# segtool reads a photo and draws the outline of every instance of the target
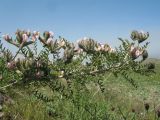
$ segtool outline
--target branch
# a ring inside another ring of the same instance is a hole
[[[0,87],[0,89],[4,89],[13,85],[19,82],[17,81],[14,82],[2,87]]]

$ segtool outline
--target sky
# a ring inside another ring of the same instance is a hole
[[[121,43],[117,38],[121,37],[122,38],[130,40],[130,34],[132,30],[142,30],[150,33],[150,36],[148,40],[150,43],[148,50],[149,52],[149,57],[160,58],[160,41],[160,15],[158,15],[160,11],[160,0],[0,0],[0,35],[8,33],[13,35],[17,29],[22,29],[34,31],[35,30],[42,32],[47,30],[50,31],[50,30],[54,32],[56,37],[61,36],[65,38],[70,41],[76,41],[81,38],[86,37],[90,37],[98,41],[103,43],[107,43],[114,47],[119,45]],[[14,50],[9,44],[5,43],[5,46]]]

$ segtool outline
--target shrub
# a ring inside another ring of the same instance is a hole
[[[18,49],[15,55],[12,53],[1,44],[0,47],[0,51],[2,55],[0,59],[1,65],[1,73],[0,73],[3,78],[0,90],[10,88],[14,89],[15,86],[32,86],[30,88],[34,95],[39,99],[43,101],[50,116],[57,118],[76,119],[84,118],[91,119],[106,119],[110,117],[106,112],[107,108],[107,104],[103,105],[105,104],[97,103],[95,98],[93,97],[100,92],[102,95],[105,88],[103,84],[104,79],[104,75],[112,74],[116,76],[122,76],[128,81],[135,87],[138,87],[134,80],[130,77],[129,73],[134,72],[147,75],[154,71],[152,69],[148,69],[148,65],[142,65],[143,62],[148,56],[147,50],[146,50],[149,43],[147,42],[141,47],[141,43],[145,41],[149,36],[149,33],[134,31],[131,34],[132,41],[120,38],[119,39],[122,43],[120,46],[114,49],[109,45],[107,43],[103,44],[97,42],[93,39],[89,38],[84,38],[78,41],[78,43],[76,44],[70,42],[64,38],[60,37],[58,39],[54,38],[53,32],[49,31],[45,31],[42,36],[38,31],[33,32],[22,30],[17,30],[16,32],[15,39],[7,34],[3,36],[4,40],[18,48]],[[92,93],[89,88],[90,83],[96,86],[97,90],[94,94],[89,94]],[[48,87],[52,94],[43,93],[40,88],[42,87]],[[37,46],[38,42],[42,43],[43,49],[39,51]],[[71,106],[69,110],[64,109],[68,106]],[[61,113],[68,113],[64,114]]]

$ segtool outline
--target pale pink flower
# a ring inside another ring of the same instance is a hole
[[[65,41],[64,40],[60,40],[58,43],[60,47],[66,46],[65,45]]]
[[[112,53],[116,52],[115,51],[115,49],[114,48],[110,48],[109,52]]]
[[[106,49],[106,48],[104,44],[100,44],[101,51],[109,51],[107,50]]]
[[[11,40],[11,36],[10,38],[9,34],[4,35],[2,36],[4,40],[8,41]]]
[[[102,50],[106,52],[110,52],[111,48],[112,50],[111,46],[107,45],[109,44],[104,44]]]
[[[138,57],[141,55],[142,55],[143,51],[138,49],[135,51],[135,56]]]
[[[40,35],[41,34],[37,31],[33,31],[32,38],[31,38],[34,43],[39,37]]]
[[[30,30],[27,30],[26,34],[28,35],[26,36],[30,36],[31,34]]]
[[[9,62],[7,64],[7,68],[10,68],[12,64]]]
[[[38,39],[34,36],[32,36],[31,40],[34,42]]]
[[[130,50],[130,52],[133,51],[134,47],[135,49],[134,45],[131,45]]]
[[[136,59],[137,58],[143,54],[143,50],[139,49],[141,48],[134,47],[132,51],[130,51],[130,53],[132,57],[132,58]]]
[[[29,39],[28,38],[27,34],[23,34],[22,36],[23,42],[25,42]]]
[[[99,46],[95,48],[95,51],[98,51],[96,52],[101,51],[101,46]]]
[[[51,31],[49,31],[50,38],[51,37],[55,36],[53,35],[55,34]]]
[[[38,39],[40,35],[40,32],[36,31],[33,31],[33,37],[34,35],[36,39]]]
[[[49,44],[53,41],[53,38],[49,38],[46,43]]]
[[[79,54],[83,53],[83,49],[79,48],[77,50],[77,54]]]
[[[102,48],[101,44],[99,44],[95,47],[95,51],[101,51],[102,49]]]
[[[95,50],[97,51],[101,51],[106,52],[110,51],[111,47],[107,44],[105,44],[99,43],[96,48]]]
[[[83,40],[88,40],[88,38],[86,37],[84,37]]]

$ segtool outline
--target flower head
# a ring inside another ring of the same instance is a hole
[[[136,30],[132,31],[131,35],[131,39],[135,41],[136,40],[140,43],[146,40],[149,36],[149,32],[145,32],[141,30],[142,31],[134,31]]]
[[[79,48],[83,49],[83,51],[90,53],[96,51],[97,42],[90,38],[85,38],[87,37],[84,38],[78,42],[78,44]]]

